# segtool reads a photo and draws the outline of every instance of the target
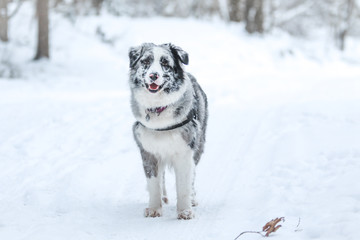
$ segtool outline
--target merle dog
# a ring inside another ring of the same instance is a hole
[[[165,188],[164,173],[166,165],[173,167],[176,175],[177,205],[178,219],[190,219],[194,217],[192,206],[196,206],[194,185],[195,169],[204,150],[205,136],[208,115],[207,106],[207,97],[193,76],[184,71],[184,65],[188,64],[188,54],[179,47],[172,44],[157,45],[150,43],[145,43],[140,46],[130,48],[129,52],[130,64],[130,73],[131,103],[132,111],[137,121],[133,128],[134,137],[140,150],[149,190],[149,206],[145,210],[145,217],[162,217],[162,201],[168,202]]]

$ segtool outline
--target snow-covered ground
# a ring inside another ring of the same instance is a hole
[[[350,40],[348,52],[339,53],[325,40],[302,41],[278,32],[265,37],[250,37],[243,33],[241,25],[230,25],[215,21],[210,22],[162,18],[144,19],[115,18],[109,16],[80,18],[73,24],[57,15],[51,17],[52,60],[37,63],[29,61],[34,53],[35,26],[29,6],[25,6],[11,22],[13,42],[5,46],[0,42],[1,53],[6,53],[21,72],[20,80],[0,79],[0,239],[12,240],[85,239],[157,240],[162,239],[190,239],[205,240],[234,239],[239,233],[249,230],[259,231],[266,222],[276,217],[286,217],[282,228],[272,235],[274,239],[358,239],[358,226],[360,222],[360,60],[360,44]],[[131,127],[134,120],[130,110],[127,78],[128,66],[127,51],[129,47],[144,42],[166,43],[172,42],[180,46],[190,54],[190,64],[186,69],[195,75],[208,95],[210,112],[206,149],[198,168],[196,183],[199,205],[195,210],[196,218],[189,221],[176,220],[174,175],[171,171],[167,174],[170,203],[164,207],[164,216],[160,218],[143,218],[143,211],[147,204],[146,182],[139,153],[132,137]],[[238,239],[262,239],[258,234],[246,234]],[[97,29],[104,33],[103,40],[95,33]]]

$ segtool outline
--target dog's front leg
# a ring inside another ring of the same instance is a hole
[[[155,177],[147,178],[148,189],[149,193],[149,207],[145,209],[145,217],[158,217],[162,216],[161,194],[161,180],[159,176]]]
[[[174,162],[174,165],[176,177],[177,199],[177,205],[178,219],[191,219],[195,216],[192,211],[191,205],[192,183],[193,173],[195,166],[192,155],[191,150],[185,154],[177,157]]]
[[[162,216],[161,193],[161,184],[163,171],[159,164],[159,162],[153,154],[149,153],[143,150],[141,152],[145,174],[147,178],[147,185],[149,193],[149,207],[145,209],[145,217],[158,217]]]

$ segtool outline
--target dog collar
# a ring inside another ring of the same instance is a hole
[[[187,124],[191,121],[197,118],[196,117],[195,111],[193,108],[189,113],[186,119],[182,122],[166,128],[155,129],[153,130],[160,131],[164,131],[173,130],[177,128],[181,127]]]
[[[173,130],[177,128],[181,127],[187,124],[193,120],[196,120],[197,118],[196,114],[194,109],[192,109],[187,116],[187,118],[182,122],[169,127],[163,128],[159,128],[153,129],[151,130],[160,131],[166,131]],[[138,123],[147,128],[149,127],[144,126],[141,122],[136,122]]]

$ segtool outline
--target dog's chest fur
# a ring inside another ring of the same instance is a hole
[[[160,157],[161,161],[170,161],[174,155],[182,154],[185,150],[186,151],[190,150],[190,148],[184,139],[182,135],[180,130],[176,129],[171,131],[163,131],[165,132],[151,130],[140,125],[136,131],[136,133],[138,138],[141,143],[144,150],[153,154]]]
[[[184,129],[179,128],[167,131],[155,131],[152,129],[162,128],[174,125],[183,122],[191,108],[192,104],[192,98],[189,98],[187,104],[181,104],[181,110],[183,111],[178,112],[176,107],[172,106],[172,101],[174,100],[174,96],[171,97],[163,99],[163,104],[168,104],[166,109],[160,113],[150,112],[147,107],[152,106],[152,105],[143,106],[143,104],[139,104],[139,114],[137,118],[140,123],[135,129],[135,134],[138,140],[141,144],[144,150],[157,156],[164,161],[171,160],[174,155],[182,153],[191,150],[184,134]],[[188,84],[185,85],[181,91],[182,96],[179,95],[177,101],[181,98],[190,97],[193,93],[192,89],[188,88]],[[152,104],[152,100],[146,100],[146,93],[136,95],[138,102]]]

